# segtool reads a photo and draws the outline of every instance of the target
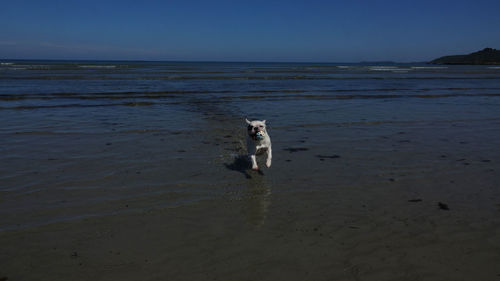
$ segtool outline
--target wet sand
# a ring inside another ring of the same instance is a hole
[[[166,186],[151,186],[149,195],[99,202],[77,208],[57,204],[52,213],[18,213],[11,217],[2,217],[3,225],[15,225],[16,221],[29,221],[24,225],[13,226],[0,232],[0,277],[9,280],[496,280],[500,278],[500,233],[499,151],[493,149],[497,143],[481,132],[497,128],[497,121],[470,122],[450,124],[367,124],[349,124],[300,128],[275,126],[270,131],[275,151],[273,166],[260,172],[250,171],[244,153],[244,130],[233,116],[222,114],[205,114],[205,131],[182,137],[183,147],[167,147],[159,142],[133,152],[141,155],[145,150],[168,151],[158,157],[168,157],[161,167],[143,167],[124,180],[119,174],[95,184],[115,186],[117,180],[154,182],[173,178],[186,179],[177,189],[189,190],[208,189],[207,196],[189,202],[189,197],[180,204],[165,203],[184,193],[160,193]],[[41,192],[36,198],[62,198],[83,196],[52,193],[45,195]],[[37,224],[37,218],[58,217],[67,212],[69,218]],[[4,192],[3,206],[15,205],[17,199]],[[300,130],[307,131],[301,138],[292,137]],[[482,138],[489,141],[479,145],[473,142]],[[71,216],[72,213],[85,213],[81,218]],[[474,137],[464,133],[476,130]],[[91,208],[87,213],[81,208]]]
[[[33,228],[28,231],[15,231],[2,233],[2,274],[12,280],[267,280],[496,280],[499,276],[498,267],[500,239],[498,209],[489,214],[465,206],[458,201],[445,198],[450,210],[440,210],[437,205],[438,198],[423,196],[422,202],[407,202],[416,197],[383,183],[371,188],[385,189],[384,194],[361,195],[359,190],[348,189],[316,192],[273,193],[258,179],[249,183],[245,195],[235,198],[231,197],[209,200],[182,207],[153,210],[140,213],[91,218],[65,223],[59,223]]]

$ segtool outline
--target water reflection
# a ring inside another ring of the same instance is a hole
[[[254,171],[250,169],[250,162],[247,155],[237,155],[231,164],[224,164],[227,169],[241,173],[249,180],[245,182],[246,188],[241,197],[242,205],[242,212],[246,217],[247,222],[257,227],[259,227],[263,225],[267,216],[268,210],[271,203],[271,186],[268,181],[262,170]]]
[[[242,211],[246,216],[247,222],[257,227],[259,227],[263,225],[267,216],[271,202],[271,186],[269,185],[265,176],[259,174],[251,177],[251,178],[247,183],[247,190],[245,195],[243,199]]]

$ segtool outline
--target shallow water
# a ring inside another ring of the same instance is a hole
[[[367,175],[388,174],[403,167],[409,175],[421,169],[433,170],[434,158],[447,153],[458,155],[474,153],[476,161],[496,161],[490,155],[500,143],[500,70],[484,66],[429,67],[425,65],[368,65],[242,63],[197,63],[54,61],[7,61],[0,66],[0,97],[1,143],[0,192],[1,230],[13,229],[90,216],[99,216],[166,206],[174,206],[240,191],[238,181],[251,177],[241,156],[244,152],[244,118],[267,119],[275,150],[274,168],[264,172],[276,191],[302,190],[318,182],[355,185]],[[398,162],[426,154],[433,160]],[[325,162],[335,162],[334,172],[324,168]],[[137,201],[135,208],[125,202]],[[289,148],[299,148],[295,154]],[[306,186],[301,181],[313,183]]]

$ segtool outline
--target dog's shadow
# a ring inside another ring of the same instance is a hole
[[[239,155],[237,156],[236,156],[233,162],[229,164],[225,163],[226,168],[230,170],[241,172],[247,179],[251,179],[252,177],[249,171],[254,172],[250,169],[251,163],[246,155]],[[264,175],[264,174],[261,170],[257,170],[259,171],[255,171],[260,175]]]

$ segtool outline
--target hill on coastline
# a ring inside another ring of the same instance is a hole
[[[446,64],[469,65],[500,65],[500,50],[489,48],[482,49],[483,50],[466,55],[460,55],[444,56],[434,60],[430,61],[429,64]]]

